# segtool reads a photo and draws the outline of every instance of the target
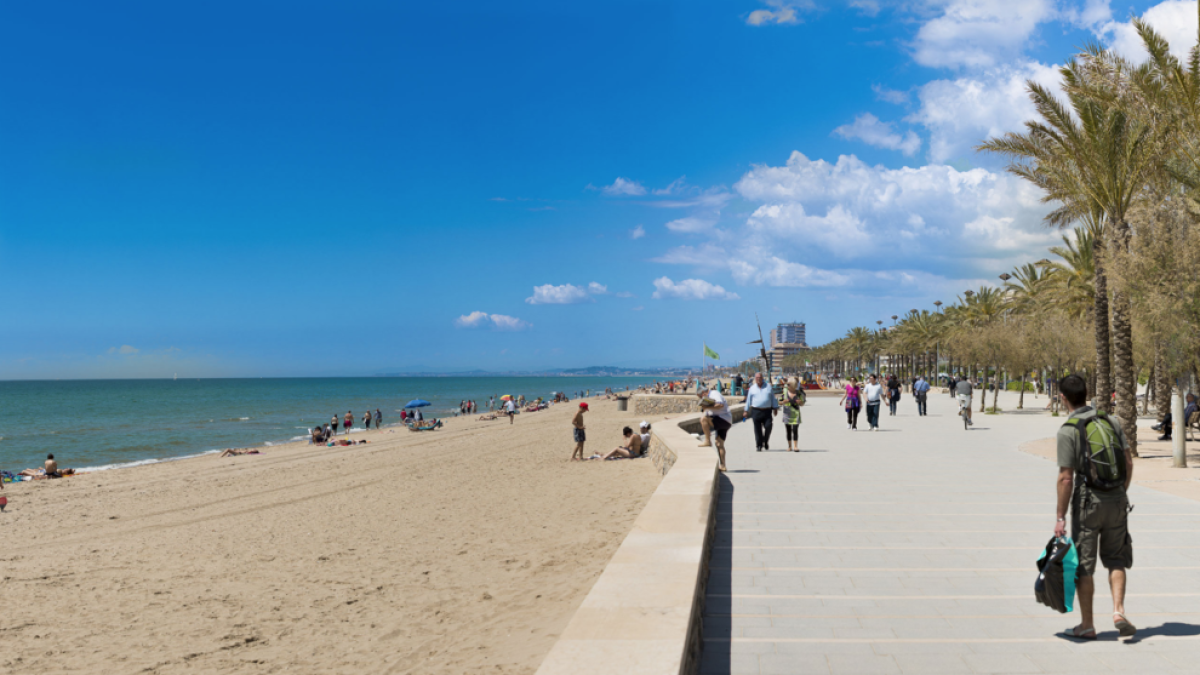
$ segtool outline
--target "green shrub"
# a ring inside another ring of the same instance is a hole
[[[1012,381],[1007,384],[1006,389],[1008,391],[1020,391],[1022,383],[1019,381]],[[1027,392],[1031,392],[1035,391],[1033,384],[1029,382],[1024,382],[1024,390]]]

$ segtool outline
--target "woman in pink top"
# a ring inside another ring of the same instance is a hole
[[[861,408],[861,396],[856,377],[850,377],[850,383],[846,385],[844,394],[840,402],[845,404],[845,408],[847,415],[848,425],[848,429],[857,430],[857,421]]]

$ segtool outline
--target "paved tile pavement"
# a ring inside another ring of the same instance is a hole
[[[730,435],[729,471],[723,480],[704,616],[701,674],[914,673],[1200,673],[1200,503],[1135,486],[1131,491],[1135,564],[1129,574],[1128,616],[1141,629],[1135,641],[1119,641],[1108,612],[1112,609],[1105,580],[1097,579],[1097,643],[1077,643],[1055,635],[1078,622],[1078,612],[1063,616],[1034,601],[1035,558],[1053,532],[1055,466],[1017,449],[1020,443],[1054,435],[1062,419],[1040,414],[978,415],[974,429],[964,432],[949,396],[931,396],[928,417],[917,417],[912,399],[905,395],[896,418],[882,412],[880,432],[849,431],[836,399],[811,397],[801,428],[801,453],[786,453],[782,425],[776,425],[771,452],[755,453],[750,424],[736,425]]]

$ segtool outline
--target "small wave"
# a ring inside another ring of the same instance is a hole
[[[141,460],[121,463],[116,463],[92,467],[85,467],[76,469],[76,473],[87,473],[118,469],[128,468],[152,464],[170,462],[204,456],[218,453],[222,450],[210,450],[204,452],[174,457]]]

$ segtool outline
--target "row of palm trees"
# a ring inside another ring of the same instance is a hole
[[[1050,251],[1056,258],[1027,263],[1002,276],[1003,286],[968,292],[941,312],[912,310],[888,330],[852,329],[846,336],[814,351],[814,358],[862,364],[877,353],[893,354],[906,368],[929,371],[929,352],[940,352],[969,368],[1005,368],[1022,379],[1032,371],[1086,370],[1093,383],[1095,405],[1108,409],[1114,391],[1117,412],[1136,455],[1136,388],[1140,376],[1148,373],[1159,409],[1181,375],[1195,372],[1200,351],[1200,273],[1200,71],[1200,47],[1193,48],[1186,62],[1171,55],[1168,42],[1141,20],[1133,21],[1150,59],[1139,65],[1092,45],[1061,67],[1063,101],[1048,88],[1031,81],[1026,85],[1037,114],[1023,131],[984,141],[978,149],[1007,157],[1007,170],[1039,187],[1055,209],[1046,217],[1047,226],[1074,227],[1074,233]],[[1090,336],[1085,343],[1079,339],[1085,329]]]

